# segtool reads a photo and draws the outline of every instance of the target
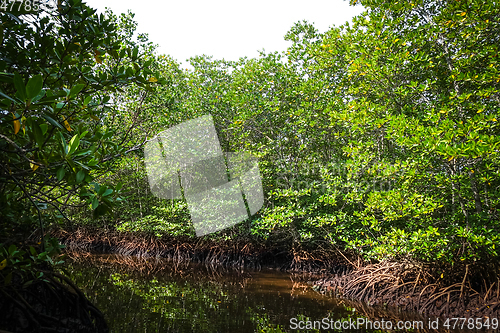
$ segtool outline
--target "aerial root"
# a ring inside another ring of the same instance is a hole
[[[322,292],[340,293],[343,298],[365,302],[370,305],[382,304],[395,306],[419,312],[423,314],[440,316],[453,314],[470,317],[498,315],[500,311],[500,279],[489,285],[485,279],[482,292],[475,290],[472,285],[470,266],[464,266],[465,273],[459,277],[459,282],[446,286],[441,278],[432,279],[432,274],[422,265],[410,263],[381,262],[360,267],[345,275],[318,282],[319,288]]]
[[[61,243],[65,245],[68,251],[84,251],[98,253],[109,253],[148,258],[153,257],[170,259],[177,262],[186,261],[198,263],[214,268],[219,266],[237,268],[254,268],[259,269],[264,266],[276,268],[283,270],[316,273],[346,273],[348,267],[344,259],[338,256],[334,250],[320,248],[311,252],[303,250],[284,250],[276,247],[268,247],[248,241],[216,241],[202,237],[194,239],[185,237],[165,237],[159,238],[151,234],[126,233],[107,230],[93,230],[80,228],[71,233],[60,230],[51,231],[52,236],[57,237]]]

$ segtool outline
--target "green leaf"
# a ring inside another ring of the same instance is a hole
[[[81,183],[85,177],[85,172],[83,170],[79,170],[77,174],[76,175],[76,181],[77,183]]]
[[[46,134],[48,129],[48,125],[46,124],[40,124],[40,127],[42,131],[43,136],[44,135]]]
[[[101,195],[107,190],[107,186],[106,185],[102,185],[98,191],[98,194]]]
[[[1,72],[0,70],[0,81],[2,82],[13,83],[13,74],[11,73]]]
[[[73,154],[74,157],[80,156],[84,156],[92,153],[91,149],[82,149],[84,150],[79,150],[74,153]],[[88,163],[87,162],[87,166],[93,166]]]
[[[43,90],[41,90],[39,94],[32,99],[32,102],[37,102],[45,96],[45,91]]]
[[[26,92],[27,98],[31,100],[32,99],[38,95],[39,95],[42,90],[43,84],[43,80],[41,75],[36,75],[31,78],[28,82],[26,86]]]
[[[23,284],[23,288],[26,288],[31,285],[34,281],[35,280],[29,280]]]
[[[73,86],[70,91],[68,96],[70,99],[76,96],[85,86],[85,84],[78,84],[74,86]]]
[[[62,180],[64,176],[66,171],[64,167],[62,167],[57,171],[57,175],[56,175],[58,180],[60,181]]]
[[[97,183],[93,182],[90,184],[94,185],[94,189],[97,193],[99,191],[100,187],[101,186]]]
[[[87,164],[84,164],[78,161],[73,161],[74,163],[78,165],[85,170],[90,170]]]
[[[65,140],[63,135],[61,134],[63,133],[58,132],[58,133],[60,137],[61,142],[64,153],[64,155],[67,155],[68,153],[68,146]]]
[[[4,280],[4,285],[6,286],[10,284],[12,280],[12,271],[8,273]]]
[[[107,189],[103,194],[102,196],[104,197],[109,195],[113,193],[113,190],[111,189]]]
[[[39,147],[42,147],[43,144],[45,140],[44,141],[44,136],[42,130],[38,124],[34,123],[33,123],[32,127],[34,136],[37,143]]]
[[[14,103],[16,103],[16,101],[7,95],[1,92],[0,91],[0,96],[4,96],[3,97],[8,99],[9,100]]]
[[[98,164],[98,160],[97,160],[94,158],[93,158],[86,164],[92,167],[97,165]]]
[[[78,148],[80,141],[79,135],[77,134],[73,136],[69,143],[69,154],[72,154]]]
[[[96,209],[98,207],[99,203],[98,199],[96,198],[94,198],[92,202],[92,209]]]
[[[16,95],[23,101],[27,100],[26,99],[26,89],[22,78],[17,71],[14,75],[14,85],[17,91],[17,93]]]
[[[86,97],[83,104],[86,105],[88,105],[92,98],[92,96],[90,95]]]
[[[49,123],[56,127],[59,127],[57,128],[63,129],[62,125],[61,125],[56,121],[54,119],[47,115],[42,115],[42,117],[46,119]]]
[[[111,211],[109,207],[103,204],[101,204],[94,210],[93,214],[94,218],[102,216],[109,212],[110,213]]]

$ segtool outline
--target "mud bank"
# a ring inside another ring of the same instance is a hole
[[[429,316],[448,318],[456,317],[477,318],[485,317],[500,318],[500,280],[488,284],[486,280],[481,281],[477,274],[471,273],[467,265],[464,274],[456,283],[442,282],[442,275],[437,277],[436,271],[432,268],[416,263],[383,262],[359,267],[343,275],[328,276],[314,282],[314,289],[322,293],[327,293],[350,300],[365,302],[370,306],[395,307]]]
[[[478,268],[453,268],[454,275],[444,279],[441,270],[421,263],[407,262],[385,262],[372,264],[350,261],[344,256],[333,251],[321,250],[311,252],[265,246],[243,241],[218,241],[203,239],[158,238],[154,236],[123,233],[98,229],[94,230],[80,229],[73,231],[58,230],[51,233],[55,237],[71,251],[98,253],[115,253],[129,256],[166,258],[178,262],[196,262],[214,268],[218,267],[244,269],[272,268],[287,271],[311,273],[309,282],[315,290],[347,300],[361,302],[380,308],[395,307],[402,310],[437,317],[500,317],[500,279],[495,275],[484,276],[478,273]]]
[[[160,238],[150,235],[144,235],[101,230],[79,229],[71,232],[60,230],[51,232],[52,236],[58,238],[61,243],[65,245],[67,250],[95,253],[114,253],[129,256],[165,258],[179,262],[189,262],[200,263],[213,267],[225,267],[242,269],[247,268],[253,269],[270,268],[286,271],[292,271],[322,274],[346,274],[350,269],[344,258],[340,258],[333,253],[324,250],[311,252],[285,249],[277,247],[267,247],[246,241],[217,241],[204,239],[176,238]]]

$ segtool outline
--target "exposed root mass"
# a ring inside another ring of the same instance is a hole
[[[179,262],[185,261],[200,263],[212,267],[229,267],[258,269],[267,267],[290,271],[303,271],[321,273],[338,273],[345,272],[347,268],[343,259],[323,251],[308,252],[304,251],[291,251],[278,248],[269,248],[248,242],[220,241],[216,242],[202,238],[196,239],[160,238],[150,235],[137,235],[99,230],[91,231],[84,229],[78,229],[74,232],[68,232],[61,229],[51,234],[70,250],[103,253],[115,253],[123,255],[146,257],[158,257],[170,259]]]
[[[468,274],[468,266],[461,281],[447,286],[429,273],[429,269],[418,264],[389,262],[383,262],[358,268],[345,275],[325,278],[315,283],[317,289],[324,293],[331,293],[344,298],[362,301],[370,305],[393,306],[431,316],[442,317],[491,317],[500,315],[500,281],[492,283],[481,291],[475,289]]]

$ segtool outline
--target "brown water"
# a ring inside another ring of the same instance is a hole
[[[263,332],[316,331],[312,329],[307,329],[307,320],[321,322],[321,328],[328,328],[330,332],[352,331],[361,332],[381,330],[366,330],[366,325],[357,325],[354,330],[350,323],[370,316],[372,320],[391,320],[395,326],[398,320],[422,320],[424,326],[428,326],[428,319],[419,319],[413,316],[395,311],[378,310],[359,303],[351,303],[317,293],[305,282],[308,277],[303,275],[296,275],[270,270],[255,271],[213,270],[204,266],[188,264],[178,265],[166,260],[144,259],[111,255],[90,255],[85,257],[79,256],[67,262],[66,270],[71,277],[97,307],[102,310],[110,327],[113,332]],[[301,320],[303,330],[292,330],[299,327]]]

